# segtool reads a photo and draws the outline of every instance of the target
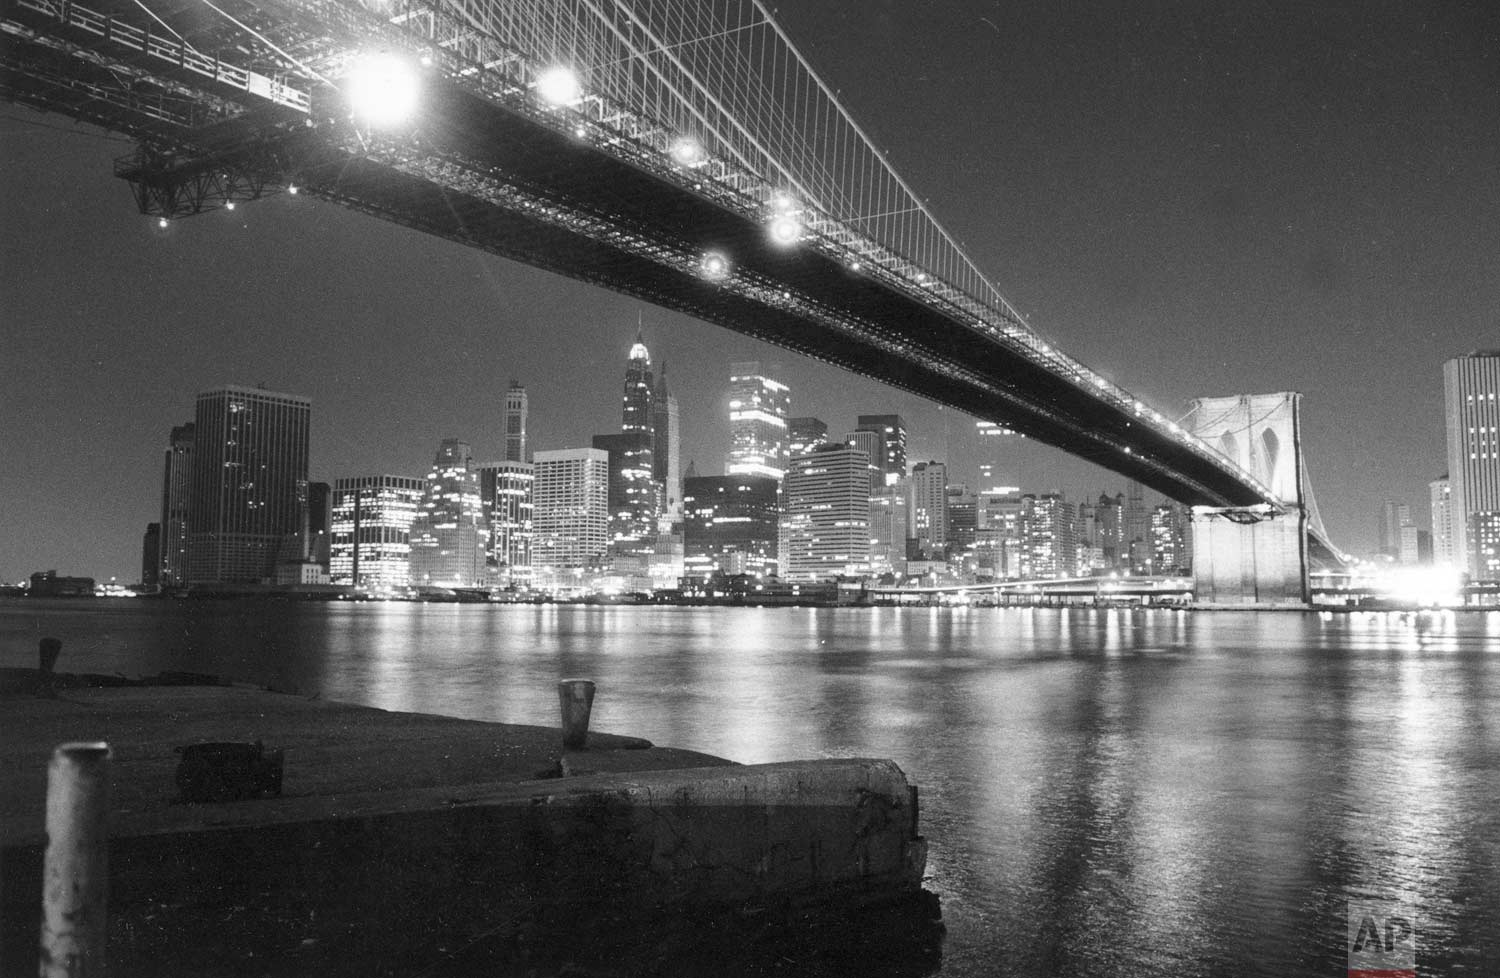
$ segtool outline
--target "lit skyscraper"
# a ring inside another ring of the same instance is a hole
[[[1437,566],[1458,567],[1462,564],[1458,559],[1453,547],[1451,483],[1446,474],[1440,478],[1429,483],[1432,536],[1433,560]]]
[[[731,445],[727,469],[728,474],[763,475],[779,480],[785,475],[789,454],[788,419],[790,408],[789,387],[769,376],[759,362],[740,362],[731,364],[730,391],[730,423]]]
[[[646,554],[653,551],[663,493],[655,477],[655,388],[649,352],[638,330],[636,341],[629,351],[622,400],[622,416],[619,434],[598,435],[593,438],[593,448],[607,452],[609,460],[609,505],[611,548],[615,555]]]
[[[901,415],[858,415],[856,426],[858,430],[875,432],[880,436],[881,448],[877,458],[872,459],[872,463],[883,473],[885,482],[888,486],[906,475],[907,457],[906,453],[907,435]]]
[[[1185,575],[1191,573],[1191,526],[1187,509],[1178,503],[1169,502],[1158,506],[1153,510],[1151,520],[1152,558],[1151,573],[1157,575]]]
[[[681,423],[677,399],[669,390],[666,379],[666,366],[664,362],[657,376],[653,402],[653,476],[662,493],[661,514],[667,527],[682,521],[683,475],[681,465]]]
[[[800,581],[820,581],[839,575],[865,575],[870,570],[870,513],[869,460],[866,453],[846,445],[825,445],[809,453],[792,458],[782,486],[784,504],[780,528],[780,555],[784,578]]]
[[[303,530],[307,483],[311,402],[307,397],[253,388],[229,386],[198,394],[195,413],[188,513],[188,579],[190,583],[258,583],[271,578],[282,539]]]
[[[159,545],[160,561],[159,586],[166,589],[184,586],[188,580],[188,530],[194,425],[190,423],[173,428],[165,455]]]
[[[1378,532],[1378,548],[1380,554],[1393,558],[1400,558],[1402,550],[1402,529],[1412,525],[1409,504],[1384,499],[1380,508]]]
[[[487,563],[493,570],[494,579],[503,585],[526,586],[531,582],[531,553],[534,530],[533,501],[534,464],[524,462],[500,461],[477,466],[483,525],[487,531]]]
[[[687,478],[684,484],[684,536],[686,573],[703,579],[714,573],[764,575],[774,572],[777,566],[778,526],[777,482],[765,476],[727,475]]]
[[[881,484],[872,490],[870,502],[871,542],[870,560],[872,573],[881,574],[906,571],[906,542],[910,532],[908,515],[909,497],[908,480],[904,479],[890,485]]]
[[[1444,395],[1449,477],[1451,489],[1451,526],[1454,561],[1477,579],[1488,579],[1498,571],[1483,566],[1477,538],[1469,529],[1476,524],[1493,522],[1486,514],[1500,514],[1500,351],[1477,351],[1444,363]]]
[[[1023,543],[1024,576],[1035,579],[1049,579],[1071,577],[1077,575],[1076,546],[1076,518],[1072,506],[1065,501],[1062,494],[1049,494],[1037,496],[1028,494],[1022,497],[1020,524]]]
[[[410,531],[423,497],[427,482],[420,478],[379,475],[338,478],[334,484],[331,509],[330,580],[336,584],[349,584],[377,591],[404,588],[410,583]]]
[[[443,439],[426,479],[425,489],[410,531],[410,583],[415,586],[474,587],[487,583],[483,539],[484,533],[477,475],[470,466],[470,445],[458,439]]]
[[[827,442],[827,424],[820,419],[813,417],[797,417],[788,419],[789,455],[804,454]]]
[[[845,443],[866,453],[870,460],[870,482],[873,491],[874,487],[888,485],[886,475],[881,467],[885,446],[882,433],[867,429],[860,429],[846,434],[844,438]]]
[[[913,556],[925,560],[943,560],[948,537],[947,488],[947,471],[945,463],[930,461],[918,463],[912,467],[910,478],[911,499],[909,506],[909,519],[916,552]]]
[[[505,442],[503,460],[509,462],[527,462],[526,438],[528,414],[528,397],[526,389],[515,380],[511,380],[506,396],[503,418]]]
[[[599,569],[605,557],[609,540],[609,510],[608,503],[609,457],[606,451],[590,448],[536,452],[534,456],[535,478],[533,492],[534,533],[532,563],[539,583],[566,583],[565,575],[571,571]]]

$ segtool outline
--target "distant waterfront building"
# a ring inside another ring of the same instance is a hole
[[[461,440],[449,438],[442,441],[426,480],[423,494],[410,530],[410,582],[412,586],[475,587],[488,583],[483,545],[482,508],[480,502],[477,473],[471,467],[469,445]]]
[[[483,526],[487,532],[486,561],[490,577],[500,586],[527,587],[532,582],[532,545],[534,534],[534,465],[526,462],[498,461],[477,466]]]
[[[826,423],[815,417],[795,417],[788,420],[789,455],[805,454],[826,443],[828,427]]]
[[[908,508],[910,491],[908,480],[904,478],[890,485],[881,484],[872,490],[870,500],[870,553],[871,573],[877,575],[892,573],[904,574],[907,568],[906,549],[910,533]]]
[[[1382,502],[1379,513],[1378,530],[1378,552],[1382,555],[1395,559],[1401,559],[1403,528],[1412,526],[1409,504],[1387,499]]]
[[[619,434],[595,435],[591,446],[608,454],[609,471],[610,553],[619,558],[643,558],[653,552],[663,498],[662,486],[655,479],[654,449],[656,441],[654,399],[656,388],[652,372],[649,352],[639,332],[629,352],[622,398],[622,414]]]
[[[1098,569],[1105,570],[1129,570],[1129,550],[1124,521],[1125,498],[1123,494],[1109,495],[1102,492],[1094,508],[1094,543],[1103,557]]]
[[[81,597],[92,596],[95,592],[95,579],[86,577],[59,576],[55,569],[42,572],[37,572],[30,575],[27,595],[31,597]]]
[[[154,592],[159,589],[161,561],[160,549],[161,537],[161,523],[151,521],[147,526],[142,538],[142,565],[140,581],[143,591]]]
[[[533,543],[532,563],[538,584],[566,584],[570,575],[580,577],[585,572],[600,569],[606,556],[609,540],[609,454],[591,447],[537,452],[533,456],[535,476],[533,493],[535,533]]]
[[[842,575],[868,575],[870,566],[870,513],[869,460],[866,453],[846,445],[825,445],[810,453],[792,458],[782,486],[783,503],[779,550],[782,560],[782,577],[796,581],[819,581]]]
[[[872,463],[882,474],[887,485],[892,484],[906,475],[907,457],[907,433],[903,419],[900,415],[857,415],[856,430],[875,432],[880,438],[880,446],[877,456],[872,459]]]
[[[664,361],[656,377],[656,385],[653,397],[653,477],[661,493],[659,509],[663,529],[670,532],[672,526],[682,521],[683,497],[683,475],[681,463],[681,425],[679,405],[676,397],[669,389],[666,378],[666,366]]]
[[[1438,566],[1459,567],[1462,562],[1456,557],[1453,544],[1451,484],[1446,474],[1429,483],[1433,562]]]
[[[503,461],[523,463],[528,461],[527,454],[527,429],[529,402],[526,388],[512,378],[506,393],[503,416],[504,440]]]
[[[773,378],[760,362],[739,362],[731,364],[729,397],[731,445],[726,474],[762,475],[779,480],[785,475],[789,453],[788,417],[790,410],[790,391],[785,384]]]
[[[933,560],[943,559],[948,537],[947,488],[947,468],[943,462],[929,461],[914,464],[909,478],[910,490],[909,514],[912,544],[908,554],[910,559]]]
[[[1470,514],[1470,531],[1473,574],[1477,580],[1493,581],[1500,580],[1500,511],[1485,511]]]
[[[976,498],[976,525],[975,536],[979,575],[1002,580],[1017,579],[1023,576],[1023,549],[1021,531],[1022,496],[1018,488],[1001,486],[994,489],[981,491]]]
[[[307,397],[255,388],[228,386],[198,394],[195,412],[188,514],[188,579],[190,583],[257,583],[271,579],[282,540],[302,530],[307,489],[311,401]]]
[[[388,475],[337,478],[332,491],[329,571],[331,583],[352,585],[376,591],[406,588],[410,582],[410,531],[426,487],[425,479]]]
[[[1482,550],[1484,545],[1473,528],[1482,523],[1489,526],[1493,519],[1483,514],[1500,514],[1500,351],[1477,351],[1444,363],[1444,396],[1451,503],[1452,547],[1455,561],[1477,580],[1493,579],[1500,572],[1492,567]]]
[[[1407,524],[1401,528],[1400,546],[1398,556],[1400,563],[1407,565],[1428,564],[1432,562],[1431,534],[1411,524]]]
[[[1154,508],[1151,519],[1152,563],[1150,569],[1152,574],[1178,576],[1190,574],[1192,561],[1191,530],[1188,510],[1180,504],[1168,502]]]
[[[973,550],[976,544],[977,524],[977,500],[965,484],[951,483],[946,488],[947,542],[951,555],[955,557]]]
[[[160,570],[158,581],[161,588],[177,588],[186,585],[188,578],[188,539],[194,424],[188,423],[173,428],[165,454],[161,511]]]
[[[1023,495],[1020,523],[1023,546],[1023,577],[1035,579],[1067,578],[1077,575],[1075,526],[1076,518],[1072,507],[1061,494]]]
[[[1124,509],[1122,513],[1124,544],[1123,555],[1125,559],[1123,569],[1130,573],[1142,573],[1147,570],[1151,559],[1150,514],[1144,502],[1144,488],[1141,483],[1133,480],[1128,482]]]
[[[684,572],[687,576],[705,578],[716,572],[765,576],[777,571],[778,543],[778,483],[768,476],[725,475],[719,476],[690,477],[684,481]]]

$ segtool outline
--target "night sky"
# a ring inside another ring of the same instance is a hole
[[[781,24],[899,171],[1033,325],[1064,349],[1175,417],[1188,396],[1301,390],[1311,479],[1334,542],[1352,551],[1374,549],[1377,506],[1388,497],[1410,502],[1418,524],[1427,525],[1426,483],[1444,471],[1441,361],[1500,341],[1500,3],[1091,3],[876,0],[805,0],[779,8]],[[191,420],[196,392],[231,382],[313,397],[312,478],[425,472],[442,437],[465,437],[481,460],[500,455],[503,391],[513,377],[531,392],[531,449],[587,446],[592,433],[617,430],[626,356],[640,318],[649,349],[682,403],[684,456],[703,474],[721,473],[727,446],[727,374],[732,359],[777,360],[792,388],[793,413],[819,415],[839,434],[861,413],[902,413],[909,421],[912,460],[949,460],[956,480],[973,481],[972,419],[706,324],[315,201],[286,195],[156,229],[110,169],[130,143],[56,117],[0,106],[0,581],[42,569],[136,582],[143,528],[158,517],[162,454],[171,426]],[[1020,472],[1025,490],[1065,489],[1073,500],[1123,489],[1124,479],[1047,451],[1030,451]]]

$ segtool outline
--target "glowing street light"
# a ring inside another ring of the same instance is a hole
[[[698,165],[706,159],[707,153],[701,142],[691,135],[680,135],[672,140],[669,151],[673,159],[681,165],[690,167]]]
[[[372,126],[382,127],[398,125],[408,120],[417,108],[420,90],[420,81],[416,70],[405,58],[383,51],[361,55],[355,59],[345,79],[345,93],[356,118]]]
[[[703,257],[700,263],[700,271],[704,278],[715,281],[719,281],[727,278],[730,272],[730,262],[721,252],[708,252]]]
[[[546,69],[538,75],[536,83],[537,91],[544,101],[556,106],[566,106],[577,102],[582,94],[581,84],[575,72],[569,66],[557,65]]]

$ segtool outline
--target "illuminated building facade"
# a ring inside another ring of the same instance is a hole
[[[1500,513],[1500,351],[1477,351],[1444,363],[1444,395],[1449,478],[1451,494],[1451,535],[1454,560],[1477,580],[1488,580],[1494,574],[1482,552],[1478,535],[1470,531],[1483,514]]]
[[[905,478],[890,485],[881,484],[871,491],[870,504],[870,561],[872,574],[906,573],[906,542],[909,535],[909,485]]]
[[[532,565],[539,584],[567,583],[568,574],[599,569],[605,559],[609,542],[609,457],[606,451],[590,448],[536,452],[533,457],[535,478],[533,493],[535,530],[532,555]]]
[[[529,404],[526,388],[513,379],[510,383],[505,397],[503,417],[504,439],[503,461],[523,463],[527,461],[527,427]]]
[[[1432,547],[1434,565],[1458,568],[1461,564],[1456,555],[1453,544],[1451,483],[1446,474],[1429,483]]]
[[[891,484],[906,475],[907,456],[906,452],[907,434],[903,418],[899,415],[858,415],[856,426],[857,430],[874,432],[879,436],[881,447],[876,457],[872,459],[872,464],[883,473],[885,484]]]
[[[909,506],[912,542],[908,555],[911,559],[930,560],[943,560],[948,537],[947,486],[947,469],[943,462],[929,461],[914,464],[909,479],[911,496]]]
[[[306,501],[311,404],[310,398],[255,388],[228,386],[199,394],[196,402],[188,512],[188,583],[257,583],[271,579],[282,540],[303,530]]]
[[[188,528],[194,435],[194,424],[173,427],[165,454],[160,529],[160,569],[158,581],[160,588],[184,587],[188,580]]]
[[[866,576],[870,569],[870,522],[869,461],[867,454],[848,445],[826,445],[812,452],[792,458],[782,486],[783,508],[781,517],[779,551],[783,577],[795,581],[819,581],[842,575]]]
[[[1022,577],[1036,579],[1049,579],[1077,576],[1075,524],[1076,520],[1072,505],[1060,494],[1050,493],[1037,496],[1029,494],[1022,497],[1020,523],[1023,551]]]
[[[661,493],[660,513],[662,528],[670,532],[671,527],[681,522],[683,506],[683,474],[681,466],[681,425],[678,401],[668,388],[666,377],[666,367],[664,362],[661,370],[657,375],[652,407],[653,415],[653,477]]]
[[[1157,575],[1184,576],[1191,573],[1192,556],[1191,525],[1188,510],[1180,504],[1168,502],[1154,508],[1151,519],[1152,562],[1148,572]]]
[[[788,418],[790,409],[790,392],[786,385],[772,378],[759,362],[740,362],[731,364],[729,400],[731,445],[726,474],[760,475],[780,480],[786,473],[789,454]]]
[[[716,572],[727,574],[769,575],[776,572],[778,549],[778,483],[766,476],[726,475],[687,478],[684,483],[684,571],[687,576],[705,578]]]
[[[387,475],[337,478],[332,490],[329,568],[330,582],[381,591],[405,588],[410,582],[410,532],[426,488],[425,479]]]
[[[885,473],[881,467],[882,454],[884,450],[884,443],[881,433],[872,430],[861,429],[845,434],[844,443],[865,452],[870,460],[869,467],[871,489],[887,484]]]
[[[814,417],[797,417],[788,419],[789,455],[805,454],[826,443],[828,427],[822,420]]]
[[[1020,525],[1022,506],[1022,496],[1018,489],[1002,487],[994,490],[981,491],[976,498],[976,526],[975,535],[978,572],[980,576],[1002,579],[1017,579],[1023,576],[1023,547]]]
[[[525,462],[501,461],[481,465],[477,467],[483,526],[487,532],[486,561],[490,578],[501,586],[527,587],[532,581],[532,544],[534,533],[534,505],[533,501],[534,465]]]
[[[458,439],[444,439],[426,478],[422,497],[410,531],[410,584],[414,586],[477,587],[487,583],[486,563],[483,542],[484,532],[477,474],[471,467],[469,445]]]

